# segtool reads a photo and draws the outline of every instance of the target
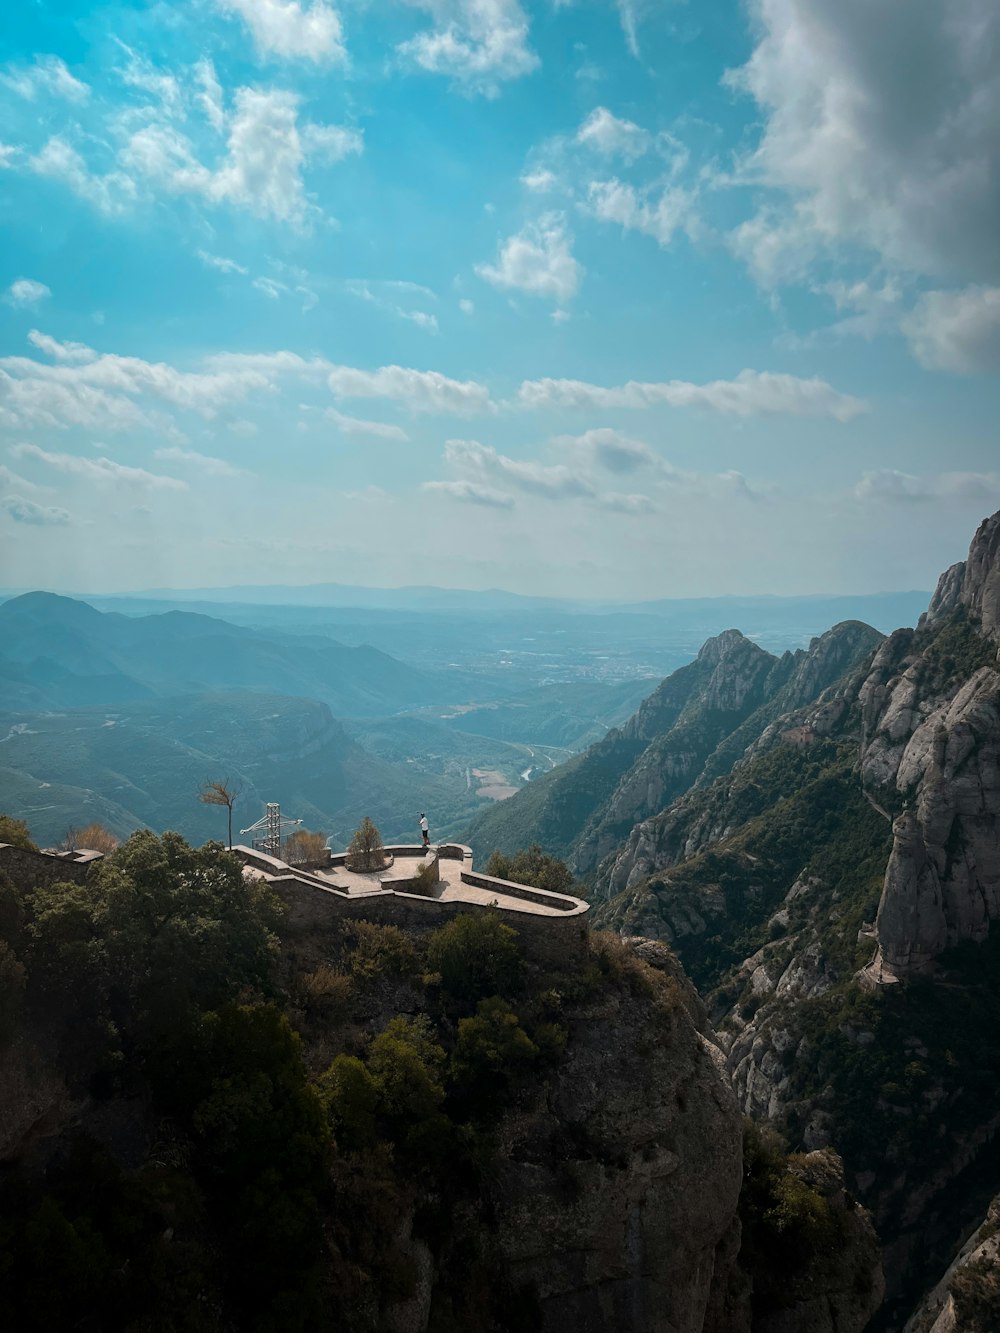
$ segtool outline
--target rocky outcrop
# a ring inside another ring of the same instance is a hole
[[[893,976],[903,976],[926,967],[948,944],[985,938],[991,920],[1000,915],[1000,671],[984,666],[959,688],[953,697],[923,717],[919,699],[889,718],[901,740],[906,735],[895,774],[895,790],[908,806],[893,825],[894,839],[877,920],[879,954],[874,971],[885,963]]]
[[[1000,512],[983,521],[973,539],[967,560],[952,566],[941,576],[921,627],[937,624],[959,607],[965,608],[979,624],[982,632],[1000,643]]]
[[[537,1294],[545,1333],[603,1333],[626,1328],[639,1333],[700,1333],[714,1284],[724,1279],[716,1264],[728,1251],[741,1183],[741,1123],[732,1092],[718,1068],[714,1047],[693,1025],[681,994],[668,977],[660,976],[655,992],[644,998],[601,1000],[576,1015],[564,1062],[547,1092],[501,1124],[498,1176],[493,1193],[497,1216],[497,1243],[510,1270],[514,1288],[528,1287]]]
[[[828,1148],[799,1156],[790,1160],[790,1174],[823,1199],[829,1211],[830,1229],[838,1239],[824,1247],[804,1274],[787,1273],[784,1286],[784,1308],[756,1313],[752,1333],[841,1333],[864,1329],[881,1302],[884,1291],[877,1238],[867,1212],[856,1204],[846,1189],[841,1159]]]
[[[923,1299],[906,1325],[903,1333],[994,1333],[1000,1325],[1000,1195],[991,1202],[984,1222],[967,1241],[941,1280]]]

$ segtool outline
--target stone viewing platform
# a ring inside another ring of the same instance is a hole
[[[322,928],[336,918],[361,919],[419,929],[434,929],[457,914],[490,910],[500,911],[506,923],[517,931],[528,952],[547,960],[585,949],[588,930],[589,903],[572,895],[555,893],[476,872],[470,847],[459,844],[438,844],[427,850],[418,845],[386,846],[384,868],[368,873],[346,869],[346,853],[331,853],[323,860],[299,868],[250,847],[235,845],[232,853],[243,861],[246,873],[268,881],[285,903],[291,924],[304,929]]]

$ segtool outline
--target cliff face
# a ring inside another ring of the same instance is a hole
[[[1000,1195],[991,1202],[984,1220],[962,1248],[942,1279],[923,1299],[906,1325],[904,1333],[993,1333],[1000,1325]]]
[[[871,1207],[887,1247],[887,1327],[900,1328],[925,1271],[970,1223],[969,1206],[982,1182],[1000,1183],[989,1148],[1000,1119],[986,1085],[1000,1074],[1000,1047],[991,1036],[1000,1000],[992,922],[1000,912],[1000,673],[997,666],[997,589],[1000,585],[1000,514],[977,531],[967,560],[945,572],[917,630],[899,630],[849,666],[834,686],[786,711],[754,714],[716,752],[719,775],[710,782],[711,764],[694,787],[655,816],[640,821],[597,871],[597,922],[671,941],[708,999],[740,1105],[752,1117],[780,1125],[794,1143],[819,1152],[832,1141],[845,1155],[850,1183]]]
[[[1000,907],[1000,678],[994,646],[1000,634],[1000,515],[996,515],[977,530],[967,561],[944,572],[917,634],[900,630],[877,652],[859,694],[863,723],[861,776],[877,800],[902,813],[893,825],[894,839],[877,920],[878,954],[869,972],[870,979],[892,980],[925,969],[944,948],[965,939],[981,942]]]
[[[741,1123],[733,1094],[720,1070],[719,1052],[691,1021],[678,984],[669,975],[649,969],[646,994],[620,995],[587,1006],[575,1016],[565,1060],[556,1078],[500,1126],[500,1161],[490,1194],[497,1211],[497,1240],[516,1286],[529,1285],[537,1291],[544,1330],[597,1333],[625,1328],[659,1333],[712,1328],[705,1320],[713,1290],[730,1282],[738,1241],[737,1207],[741,1181]]]

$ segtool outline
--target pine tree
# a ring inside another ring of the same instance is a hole
[[[365,872],[382,869],[385,862],[384,846],[379,831],[369,817],[365,816],[354,835],[347,850],[346,865],[348,870]]]

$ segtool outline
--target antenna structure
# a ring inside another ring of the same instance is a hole
[[[304,821],[281,815],[280,803],[267,803],[265,815],[249,827],[241,829],[241,834],[260,834],[252,838],[251,844],[253,848],[277,859],[281,856],[282,830],[299,825]]]

